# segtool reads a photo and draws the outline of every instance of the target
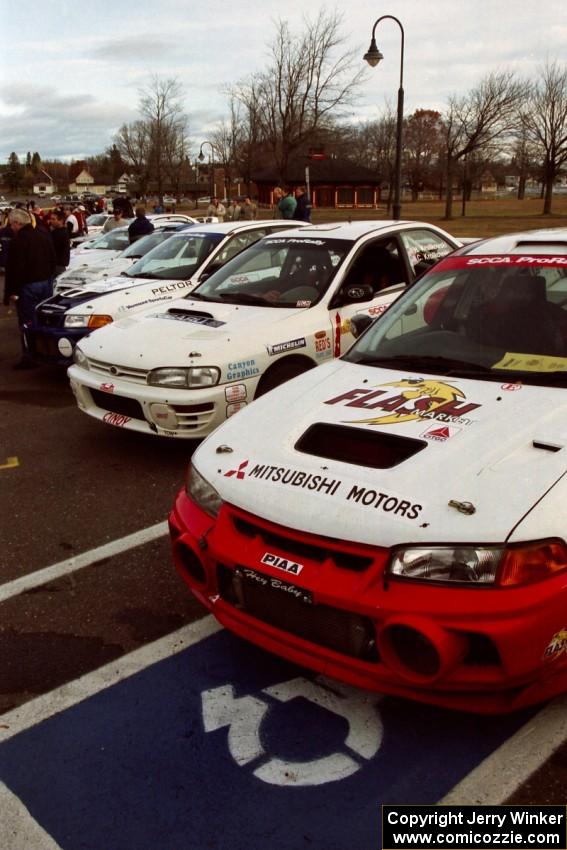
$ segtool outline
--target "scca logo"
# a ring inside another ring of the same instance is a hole
[[[459,420],[463,415],[479,408],[480,404],[462,403],[466,398],[461,390],[447,383],[432,380],[407,378],[400,381],[388,383],[381,386],[388,388],[393,387],[401,391],[393,393],[387,389],[353,389],[324,403],[329,404],[344,403],[346,407],[386,411],[387,415],[358,420],[350,420],[354,424],[387,425],[433,418],[448,422]]]

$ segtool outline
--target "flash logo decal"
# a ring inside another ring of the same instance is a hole
[[[400,381],[388,383],[381,386],[398,388],[402,391],[391,396],[386,389],[369,390],[363,389],[354,389],[325,402],[330,405],[342,402],[348,407],[370,410],[380,409],[388,412],[387,415],[358,420],[349,420],[353,424],[386,425],[428,419],[438,419],[448,422],[458,421],[465,414],[481,406],[473,403],[468,404],[460,402],[467,398],[460,389],[442,382],[420,378],[407,378]]]

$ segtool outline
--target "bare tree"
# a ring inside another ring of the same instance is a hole
[[[270,48],[270,61],[267,69],[238,84],[233,90],[234,97],[245,107],[246,113],[257,129],[257,135],[267,147],[275,163],[281,180],[285,181],[290,158],[319,129],[330,125],[338,119],[341,108],[347,104],[363,77],[364,71],[353,72],[353,52],[339,53],[344,40],[341,36],[342,18],[336,12],[328,14],[322,10],[315,19],[304,18],[304,31],[297,36],[292,33],[287,22],[280,20],[277,25],[275,38]]]
[[[452,97],[449,102],[449,107],[443,119],[442,132],[444,153],[446,161],[446,178],[447,182],[445,216],[449,220],[452,216],[453,186],[456,172],[456,164],[459,160],[479,151],[494,154],[505,138],[511,134],[517,120],[518,110],[526,94],[526,85],[518,81],[511,72],[491,72],[474,88],[465,96],[460,98]]]
[[[541,69],[541,77],[531,89],[528,105],[522,116],[522,122],[526,132],[527,140],[532,142],[540,152],[543,163],[544,201],[543,214],[551,213],[554,182],[562,166],[567,160],[567,65],[561,65],[556,62],[548,63]]]
[[[435,110],[425,109],[417,109],[406,121],[404,134],[405,146],[405,170],[412,194],[412,200],[417,201],[419,191],[431,182],[431,174],[434,164],[438,161],[441,144],[441,114]]]
[[[145,193],[150,179],[156,182],[160,203],[163,199],[164,182],[167,176],[171,179],[179,165],[188,158],[187,117],[183,110],[182,103],[183,89],[176,78],[163,79],[155,74],[146,88],[140,91],[139,107],[142,118],[132,124],[121,127],[115,139],[115,143],[122,157],[131,167],[138,177],[141,191]]]

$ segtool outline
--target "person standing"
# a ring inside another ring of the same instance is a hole
[[[236,199],[232,199],[228,208],[226,212],[226,220],[234,222],[240,220],[241,216],[241,207]]]
[[[116,228],[125,226],[126,224],[122,208],[118,207],[113,210],[113,215],[107,219],[102,229],[102,233],[107,233]]]
[[[65,213],[59,210],[54,210],[51,214],[50,219],[51,237],[55,251],[56,261],[55,275],[57,276],[67,269],[70,258],[70,236],[65,221]]]
[[[280,186],[276,186],[273,190],[272,194],[273,200],[273,218],[275,219],[279,218],[279,202],[283,196],[283,191]]]
[[[305,186],[298,186],[295,190],[296,207],[292,217],[296,220],[306,222],[311,222],[311,205],[309,197],[307,194]]]
[[[250,196],[246,196],[243,203],[242,202],[240,217],[243,220],[250,221],[256,219],[257,209],[255,204],[251,200]]]
[[[213,197],[212,201],[207,210],[207,217],[217,217],[219,222],[223,222],[226,214],[226,209],[223,204],[219,201],[218,197]]]
[[[6,293],[11,301],[15,302],[21,334],[22,354],[21,360],[13,366],[17,369],[35,368],[35,364],[30,356],[25,342],[24,329],[33,319],[36,305],[53,294],[53,281],[56,265],[56,255],[50,235],[42,229],[32,227],[30,214],[23,210],[13,210],[9,216],[10,225],[15,235],[10,246],[6,268]]]
[[[285,219],[293,219],[297,203],[291,188],[287,188],[278,202],[278,209],[280,218]]]
[[[132,244],[140,238],[154,231],[154,226],[146,216],[146,211],[144,206],[136,206],[134,221],[128,227],[129,242]]]

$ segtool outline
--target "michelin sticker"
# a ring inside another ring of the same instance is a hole
[[[297,349],[306,347],[306,340],[304,337],[284,342],[271,346],[267,346],[267,353],[271,356]]]

